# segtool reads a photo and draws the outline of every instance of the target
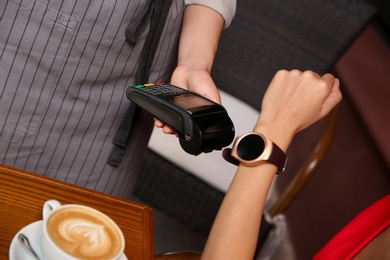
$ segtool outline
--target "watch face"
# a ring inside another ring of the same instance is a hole
[[[265,147],[265,143],[262,137],[258,135],[254,134],[250,134],[250,135],[245,136],[240,142],[237,147],[237,153],[241,159],[249,161],[253,160],[259,157],[264,151]]]

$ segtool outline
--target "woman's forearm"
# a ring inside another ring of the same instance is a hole
[[[253,259],[253,255],[255,251],[260,226],[260,222],[266,198],[276,172],[276,167],[269,164],[265,164],[254,167],[248,167],[240,165],[229,189],[219,210],[217,217],[215,221],[206,246],[202,255],[202,259]]]

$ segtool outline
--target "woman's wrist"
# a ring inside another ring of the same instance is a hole
[[[272,127],[264,125],[258,124],[254,127],[253,132],[257,132],[262,134],[273,142],[281,149],[285,152],[286,152],[294,136],[295,135],[290,133],[284,129],[277,127]]]

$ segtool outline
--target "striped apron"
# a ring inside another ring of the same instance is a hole
[[[151,117],[144,112],[130,113],[133,118],[130,134],[125,135],[125,144],[121,145],[118,158],[113,143],[121,126],[125,125],[123,119],[128,117],[130,103],[125,94],[125,87],[139,83],[160,81],[169,81],[175,59],[184,6],[183,0],[173,0],[166,10],[165,23],[159,28],[160,40],[153,39],[155,32],[149,33],[153,17],[161,12],[155,6],[155,2],[165,2],[161,0],[38,0],[2,0],[0,4],[0,163],[8,165],[89,188],[125,198],[131,194],[134,183],[141,166],[153,125]],[[146,51],[153,47],[156,52],[152,56]]]

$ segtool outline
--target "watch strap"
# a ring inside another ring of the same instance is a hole
[[[287,160],[287,156],[285,154],[281,149],[281,148],[274,143],[273,144],[273,150],[268,160],[267,161],[277,166],[278,168],[277,174],[278,173],[284,172]]]
[[[224,150],[223,148],[222,155],[223,157],[226,161],[235,165],[237,166],[241,163],[238,160],[231,156],[231,153],[232,149],[230,148],[225,148]]]
[[[267,161],[272,164],[276,165],[278,167],[277,174],[284,172],[287,160],[287,157],[283,151],[276,144],[272,142],[273,146],[273,150],[270,157],[269,157]],[[226,148],[222,151],[222,155],[224,159],[228,162],[238,166],[240,163],[240,161],[231,156],[231,153],[232,149],[230,148]]]

